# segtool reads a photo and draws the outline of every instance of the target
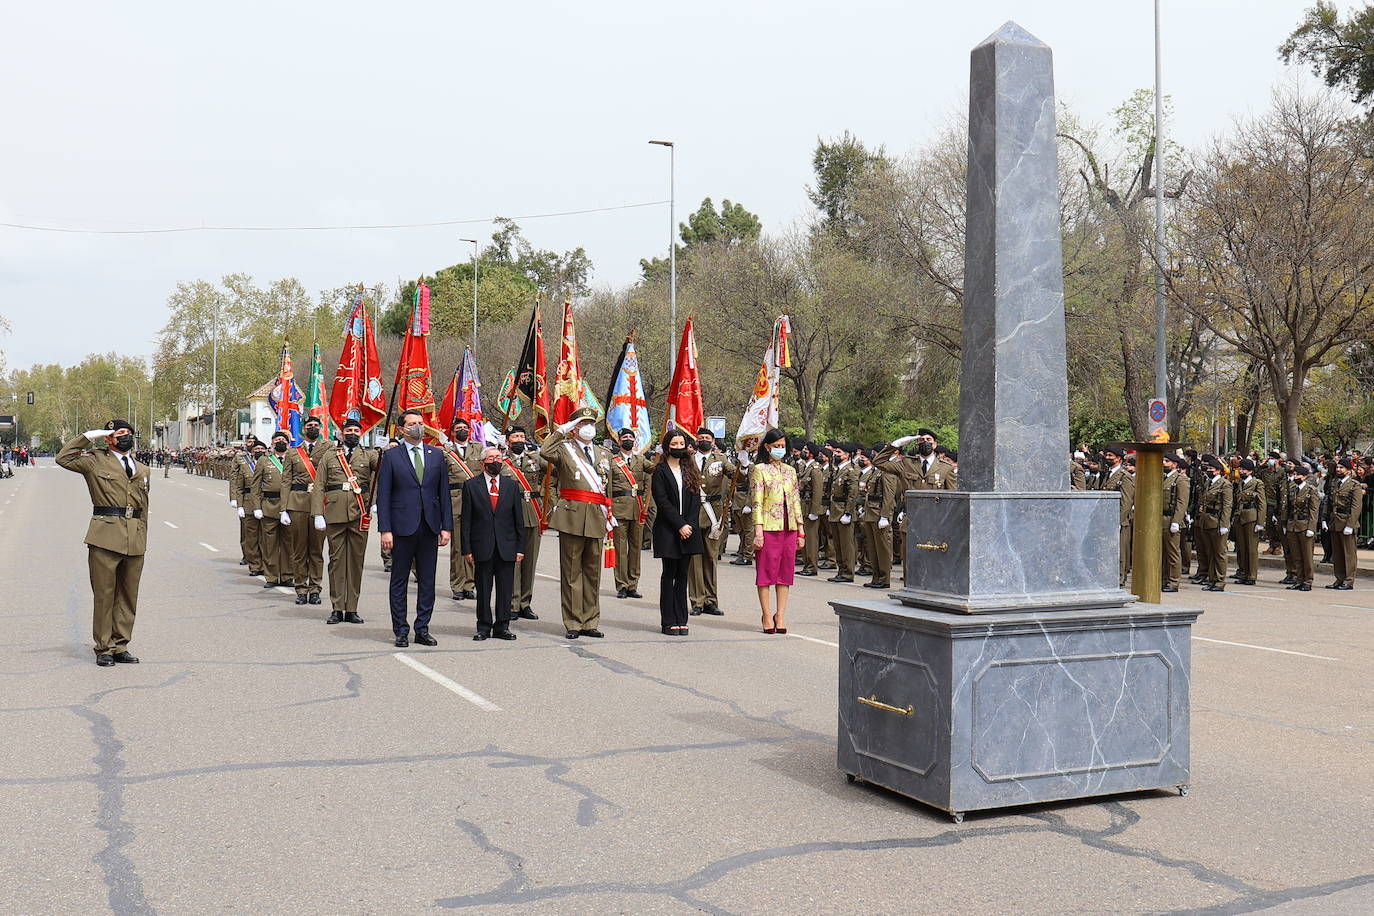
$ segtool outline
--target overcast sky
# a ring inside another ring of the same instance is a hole
[[[906,153],[928,140],[967,96],[968,50],[1011,18],[1054,48],[1058,96],[1089,122],[1106,122],[1125,96],[1153,82],[1152,2],[1140,0],[964,0],[960,2],[607,2],[359,2],[103,2],[6,3],[0,50],[0,221],[91,229],[386,224],[537,214],[659,201],[668,197],[668,153],[648,139],[676,141],[678,219],[707,197],[740,201],[776,231],[804,216],[815,140],[850,130],[870,145]],[[469,257],[463,237],[489,238],[491,226],[475,225],[384,231],[80,235],[0,229],[0,310],[14,328],[0,343],[11,367],[41,362],[75,363],[92,351],[150,355],[175,283],[243,271],[263,283],[293,275],[313,291],[359,281],[392,283]],[[1263,110],[1272,86],[1286,76],[1275,49],[1311,3],[1274,0],[1164,0],[1165,91],[1174,98],[1177,140],[1191,147],[1222,131],[1234,117]],[[668,208],[656,206],[520,222],[528,239],[541,248],[585,247],[595,266],[594,284],[621,285],[637,277],[639,258],[667,250]]]

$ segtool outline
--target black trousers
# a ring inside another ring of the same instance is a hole
[[[408,536],[393,535],[392,565],[389,588],[390,609],[395,636],[409,635],[410,628],[407,623],[407,594],[409,577],[413,566],[417,579],[416,614],[414,628],[417,633],[427,632],[434,607],[435,574],[438,551],[438,534],[421,521],[415,533]]]
[[[503,561],[498,556],[488,560],[474,562],[474,573],[477,607],[477,629],[479,633],[488,634],[494,631],[508,631],[510,622],[515,566],[515,561]],[[495,592],[495,605],[494,610],[492,603],[493,583]]]
[[[688,626],[688,587],[690,556],[684,556],[679,558],[662,558],[662,570],[660,580],[660,614],[662,627]]]

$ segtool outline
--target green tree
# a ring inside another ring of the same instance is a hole
[[[824,228],[845,235],[852,233],[857,227],[861,215],[854,205],[870,171],[884,155],[883,150],[871,151],[857,138],[846,131],[839,137],[830,141],[818,140],[812,161],[815,183],[807,188],[807,194],[813,205],[821,212]]]
[[[1374,94],[1374,5],[1366,5],[1342,20],[1334,3],[1322,0],[1305,13],[1299,25],[1279,47],[1279,53],[1285,63],[1300,62],[1310,64],[1313,74],[1324,79],[1327,87],[1346,89],[1354,102],[1369,108]]]
[[[528,312],[539,289],[536,282],[515,266],[498,262],[478,261],[477,299],[479,324],[504,324]],[[422,280],[431,288],[430,311],[431,331],[440,334],[470,337],[472,325],[473,285],[473,266],[470,262],[449,266]],[[417,281],[408,281],[400,287],[398,296],[387,308],[381,319],[381,332],[400,337],[410,317]]]
[[[676,247],[680,273],[684,273],[684,262],[687,252],[705,245],[715,244],[728,246],[756,240],[760,237],[762,226],[760,219],[741,204],[724,199],[718,212],[711,198],[707,196],[696,211],[689,216],[687,222],[679,224],[679,236],[683,244]],[[639,261],[645,282],[652,282],[668,278],[670,271],[669,259],[664,256]]]

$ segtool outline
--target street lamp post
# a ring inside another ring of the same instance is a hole
[[[464,238],[459,241],[472,243],[474,247],[472,256],[473,292],[472,322],[473,324],[471,346],[474,361],[477,355],[478,317],[478,248],[479,244],[478,240]]]
[[[675,145],[673,141],[663,140],[649,140],[649,144],[667,147],[670,152],[670,208],[669,241],[670,269],[670,331],[668,344],[669,360],[669,373],[670,379],[675,371],[676,345],[676,279],[675,234],[676,230],[675,217]]]

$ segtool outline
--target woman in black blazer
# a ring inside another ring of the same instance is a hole
[[[703,537],[698,523],[701,509],[701,481],[699,472],[687,449],[687,438],[681,430],[670,428],[663,435],[661,451],[651,479],[651,490],[656,510],[652,533],[653,555],[663,561],[660,582],[660,608],[662,633],[669,636],[688,636],[688,573],[691,556],[703,554]]]

